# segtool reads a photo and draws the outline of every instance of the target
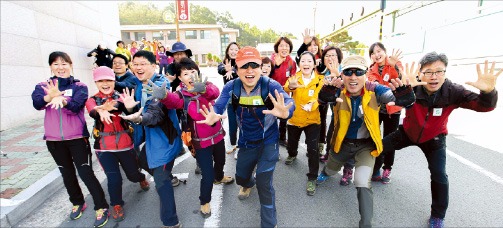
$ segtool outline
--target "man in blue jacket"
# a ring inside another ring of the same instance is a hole
[[[232,100],[239,126],[238,157],[236,167],[236,181],[241,187],[238,198],[243,199],[248,198],[252,188],[256,183],[261,206],[261,227],[275,227],[277,223],[275,201],[275,191],[272,183],[275,166],[279,158],[279,151],[278,146],[279,134],[277,118],[290,119],[295,108],[292,99],[283,89],[279,83],[271,79],[261,76],[261,58],[258,50],[252,47],[243,47],[237,54],[236,61],[238,78],[228,82],[224,87],[214,106],[210,105],[209,110],[203,105],[202,113],[207,119],[197,122],[211,125],[223,118],[222,114],[225,110],[232,93]],[[253,175],[253,171],[256,166],[256,179]]]
[[[136,78],[136,83],[135,94],[130,94],[127,91],[123,96],[123,100],[128,111],[136,113],[122,117],[133,122],[134,134],[133,136],[135,148],[139,148],[141,143],[145,142],[144,149],[146,153],[148,168],[152,171],[157,192],[160,198],[160,216],[164,226],[171,227],[180,227],[181,225],[177,216],[173,187],[171,183],[172,177],[171,171],[174,165],[174,160],[182,148],[181,131],[175,109],[166,109],[164,105],[151,97],[143,88],[147,86],[149,79],[157,86],[169,86],[164,76],[156,74],[156,58],[152,52],[142,50],[137,52],[133,58],[133,67]]]

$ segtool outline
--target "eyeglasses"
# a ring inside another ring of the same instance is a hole
[[[248,69],[250,66],[252,69],[256,69],[260,67],[260,64],[258,64],[254,62],[249,62],[240,67],[240,69]]]
[[[144,63],[138,64],[139,63],[134,63],[133,66],[136,67],[140,67],[138,66],[144,67],[151,64],[148,63]]]
[[[328,58],[337,57],[337,55],[325,55],[325,58]]]
[[[123,65],[126,63],[124,62],[113,62],[113,65]]]
[[[367,70],[355,69],[346,69],[342,71],[343,75],[344,75],[349,77],[353,75],[353,73],[357,76],[362,76],[366,74],[367,72]]]
[[[444,75],[446,71],[447,70],[440,70],[442,71],[428,72],[421,72],[425,75],[423,76],[429,77],[433,76],[435,74],[437,76],[444,76]]]

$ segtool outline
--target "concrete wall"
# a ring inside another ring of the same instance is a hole
[[[54,51],[63,51],[68,53],[73,61],[73,75],[88,85],[91,94],[97,91],[92,80],[92,70],[94,59],[86,56],[87,52],[96,47],[100,41],[104,41],[114,51],[116,47],[115,42],[120,39],[120,31],[118,7],[116,2],[100,1],[1,1],[1,91],[1,121],[0,130],[9,129],[30,119],[43,117],[44,112],[35,110],[32,105],[31,94],[36,84],[50,77],[51,73],[48,63],[48,55]]]

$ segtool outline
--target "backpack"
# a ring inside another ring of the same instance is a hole
[[[240,79],[238,78],[234,79],[232,94],[231,99],[232,99],[231,103],[234,110],[235,112],[239,105],[246,107],[261,107],[265,106],[268,110],[272,110],[274,107],[274,105],[270,99],[268,95],[269,93],[269,88],[270,78],[268,77],[262,77],[260,84],[261,93],[261,97],[264,104],[262,105],[243,105],[239,104],[241,92],[242,83]]]

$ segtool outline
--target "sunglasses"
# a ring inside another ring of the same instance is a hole
[[[247,63],[240,67],[242,69],[248,69],[250,66],[252,69],[256,69],[260,67],[260,64],[258,64],[254,62],[251,62]]]
[[[367,72],[367,70],[355,69],[346,69],[342,71],[343,75],[348,76],[352,76],[353,74],[353,73],[357,76],[362,76],[366,74]]]

